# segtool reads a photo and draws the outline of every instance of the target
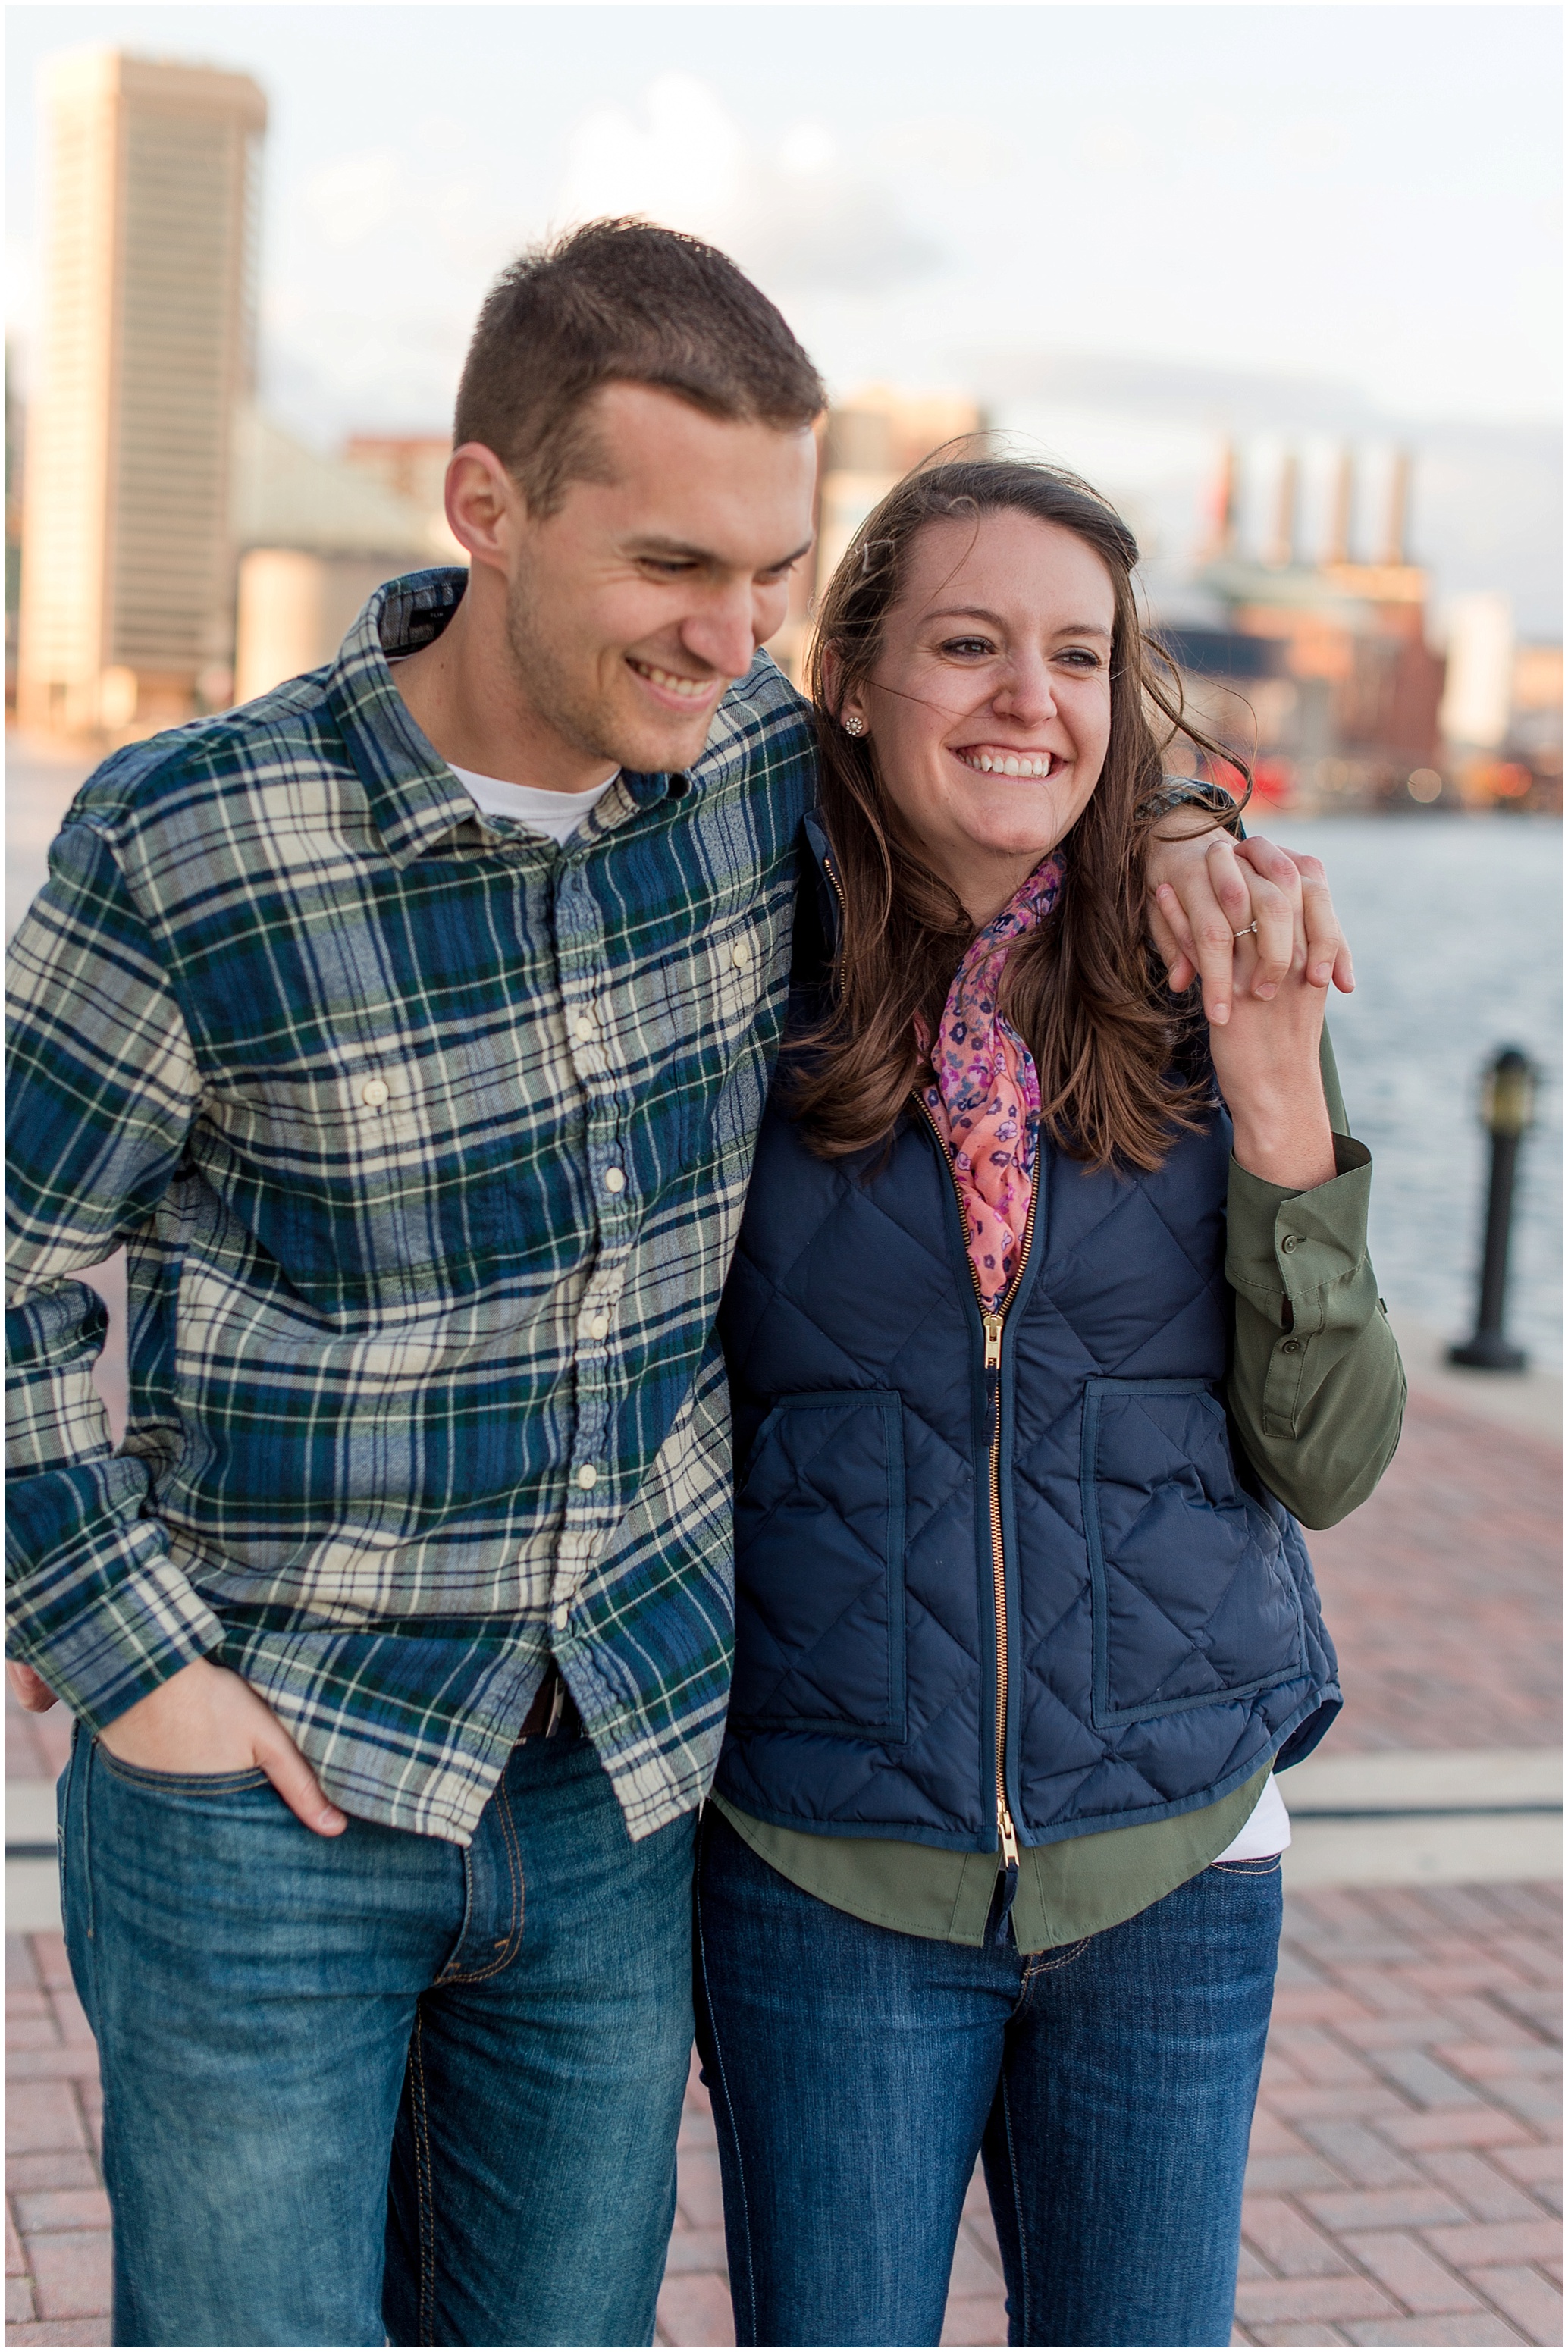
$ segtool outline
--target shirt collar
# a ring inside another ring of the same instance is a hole
[[[388,657],[414,652],[434,641],[449,623],[468,584],[467,569],[439,567],[390,580],[373,593],[341,647],[329,677],[328,700],[350,758],[366,793],[374,823],[388,855],[398,866],[411,862],[475,817],[475,803],[414,720],[392,677]],[[689,771],[643,774],[623,770],[619,782],[636,806],[645,808],[681,795],[722,772],[733,755],[737,730],[721,704],[707,747]]]

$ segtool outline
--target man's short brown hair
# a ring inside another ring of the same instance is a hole
[[[595,470],[595,452],[581,412],[601,385],[620,380],[663,389],[713,416],[797,429],[810,425],[826,403],[821,379],[777,310],[726,256],[696,238],[636,219],[607,219],[592,223],[524,254],[503,272],[482,307],[459,383],[455,421],[456,444],[479,441],[501,459],[537,514],[557,507],[568,479]]]

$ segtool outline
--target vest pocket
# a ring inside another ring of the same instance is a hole
[[[1094,1379],[1086,1383],[1080,1479],[1092,1600],[1093,1722],[1104,1728],[1253,1695],[1306,1671],[1300,1605],[1285,1561],[1281,1534],[1271,1517],[1237,1483],[1225,1411],[1206,1381]]]
[[[905,1487],[900,1398],[893,1391],[856,1391],[793,1395],[779,1400],[761,1426],[736,1503],[736,1659],[731,1713],[737,1724],[809,1729],[897,1743],[905,1738],[904,1537]]]

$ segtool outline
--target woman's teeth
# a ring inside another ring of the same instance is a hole
[[[631,665],[636,670],[662,689],[694,701],[710,698],[715,683],[712,679],[696,679],[677,676],[647,662],[633,659]]]
[[[956,755],[963,763],[980,772],[1038,779],[1047,778],[1056,763],[1055,755],[1047,753],[1017,755],[976,751],[959,751]]]

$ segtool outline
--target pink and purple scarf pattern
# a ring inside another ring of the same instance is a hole
[[[997,1009],[1005,961],[1014,940],[1046,920],[1058,902],[1064,871],[1059,856],[1047,858],[970,946],[950,989],[931,1057],[936,1082],[923,1088],[922,1100],[948,1152],[964,1206],[967,1249],[985,1309],[994,1311],[1012,1282],[1026,1227],[1037,1141],[1039,1098],[1037,1070],[1025,1042]]]

